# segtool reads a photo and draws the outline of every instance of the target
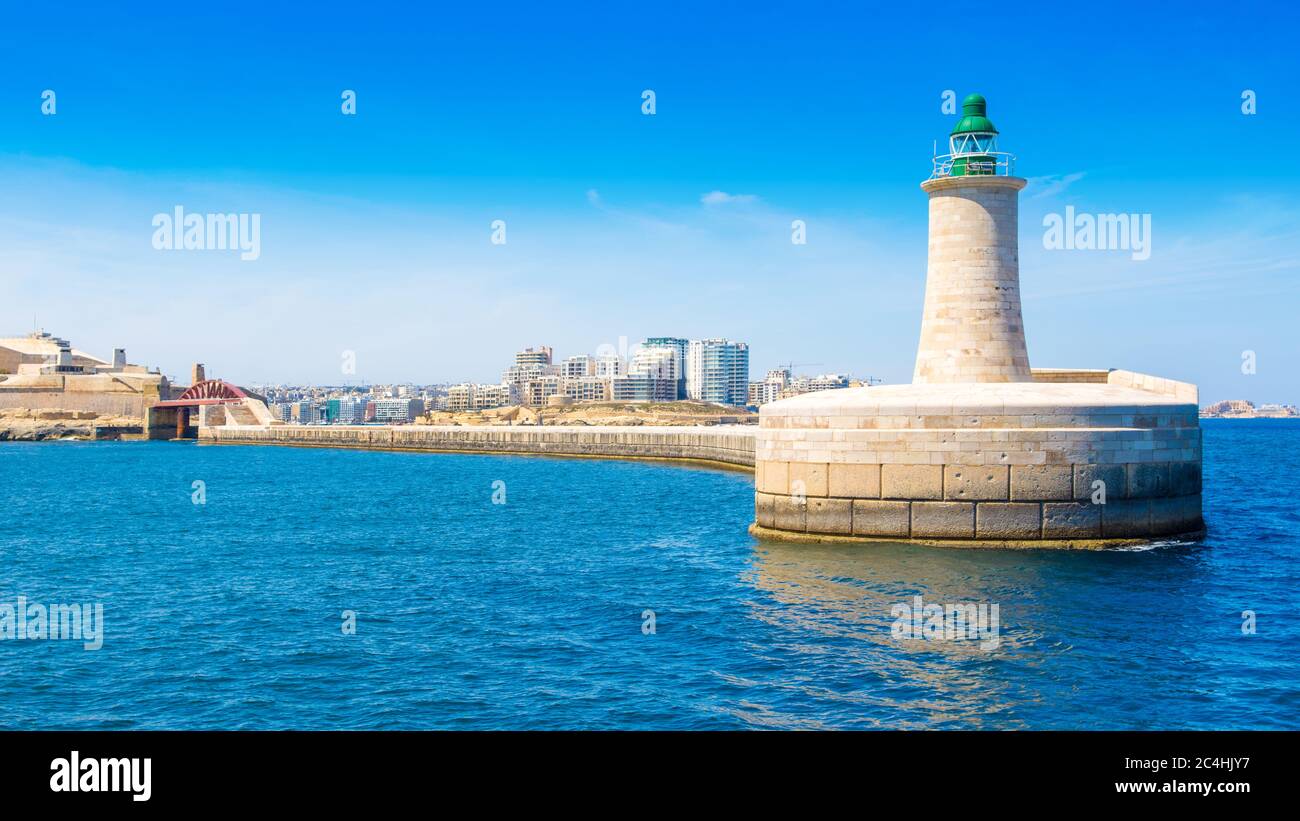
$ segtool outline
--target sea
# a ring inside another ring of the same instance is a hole
[[[760,542],[746,532],[753,517],[753,478],[745,472],[661,462],[134,442],[0,443],[0,729],[1298,729],[1300,719],[1300,420],[1204,420],[1205,538],[1099,551],[956,549],[903,544],[817,545]]]

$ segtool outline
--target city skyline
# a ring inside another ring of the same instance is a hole
[[[491,382],[504,355],[538,341],[574,354],[662,333],[747,340],[752,381],[785,362],[817,362],[813,369],[906,381],[914,360],[925,277],[925,200],[917,185],[929,174],[931,145],[952,127],[945,95],[981,91],[1029,187],[1022,197],[1020,235],[1024,317],[1034,367],[1107,365],[1196,382],[1205,397],[1295,403],[1300,387],[1290,312],[1297,290],[1297,215],[1288,190],[1297,172],[1280,163],[1299,117],[1285,102],[1285,28],[1260,11],[1244,16],[1241,34],[1212,25],[1194,11],[1175,17],[1115,5],[1099,15],[1133,20],[1133,33],[1095,41],[1089,24],[1061,33],[1050,54],[1029,47],[972,65],[964,54],[919,48],[914,36],[865,48],[844,30],[875,22],[919,33],[943,13],[827,6],[799,15],[740,20],[675,7],[644,22],[608,9],[541,44],[529,40],[539,12],[507,7],[494,27],[452,10],[418,50],[400,34],[374,35],[372,12],[348,12],[356,27],[336,53],[299,42],[280,47],[220,16],[191,16],[190,27],[244,38],[248,61],[217,74],[167,71],[218,46],[162,35],[148,24],[120,34],[111,75],[98,70],[106,52],[91,35],[107,11],[85,10],[51,43],[15,43],[0,90],[6,129],[0,167],[9,183],[0,194],[0,334],[22,334],[35,323],[102,357],[122,345],[137,359],[181,377],[192,360],[243,383],[338,382],[344,352],[355,354],[357,379],[381,383]],[[261,215],[261,254],[155,250],[152,219],[179,206],[189,212]],[[1070,212],[1149,216],[1151,255],[1044,248],[1045,219]],[[1009,4],[1006,25],[1028,37],[1042,25],[1040,8]],[[356,90],[356,115],[341,114],[340,94]],[[1140,32],[1158,22],[1169,37],[1155,45]],[[37,26],[34,9],[16,11],[15,27]],[[57,92],[57,113],[40,112],[45,89]],[[794,220],[805,223],[807,245],[790,242]],[[491,243],[495,220],[506,222],[507,243]],[[642,114],[645,90],[655,91],[655,114]],[[1257,96],[1256,114],[1243,113],[1245,90]],[[1136,58],[1148,69],[1136,84],[1130,70]],[[768,60],[777,29],[782,60]]]

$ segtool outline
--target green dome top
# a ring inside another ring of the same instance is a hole
[[[950,134],[981,132],[999,133],[996,128],[986,115],[986,101],[984,97],[978,94],[970,94],[963,100],[962,109],[962,116]]]

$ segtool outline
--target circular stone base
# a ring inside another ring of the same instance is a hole
[[[832,534],[800,533],[771,529],[752,523],[748,529],[749,534],[763,541],[814,544],[838,543],[877,544],[921,544],[929,546],[977,549],[1044,549],[1100,550],[1150,545],[1154,540],[1150,538],[1110,539],[1029,539],[1017,540],[896,538],[872,536],[859,536]],[[1204,537],[1205,533],[1203,529],[1198,531],[1160,537],[1160,541],[1177,542],[1194,542]]]
[[[819,541],[848,540],[916,541],[931,544],[1060,547],[1098,547],[1201,532],[1201,443],[1194,387],[1115,370],[1091,373],[1091,382],[974,383],[885,386],[810,393],[762,406],[756,451],[756,533],[809,536]]]

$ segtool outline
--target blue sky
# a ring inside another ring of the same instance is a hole
[[[0,64],[0,334],[26,332],[36,322],[96,353],[124,344],[133,359],[181,377],[195,359],[229,380],[339,383],[342,352],[355,351],[358,381],[495,380],[516,348],[547,343],[564,356],[650,335],[725,336],[750,342],[754,376],[783,361],[907,382],[915,353],[925,275],[926,201],[917,184],[928,175],[932,141],[945,137],[955,119],[940,110],[944,91],[981,93],[1030,187],[1021,196],[1021,275],[1031,360],[1036,366],[1129,368],[1200,383],[1203,397],[1300,402],[1300,208],[1297,204],[1296,10],[1286,4],[1088,5],[1002,4],[973,15],[969,3],[868,9],[861,4],[581,4],[540,7],[506,3],[431,11],[400,5],[321,4],[274,9],[228,4],[193,13],[173,4],[135,13],[76,4],[30,5],[7,13]],[[222,251],[155,251],[151,218],[180,204],[187,210],[261,213],[262,255],[250,263]],[[1151,214],[1152,253],[1044,250],[1042,218],[1065,210]],[[357,116],[340,114],[342,90],[357,91]],[[807,222],[808,244],[790,244],[791,220]],[[507,244],[492,245],[490,223],[506,220]],[[42,90],[56,91],[57,114],[41,114]],[[656,91],[656,115],[641,114],[642,90]],[[1243,89],[1256,92],[1257,114],[1241,113]],[[1257,373],[1241,374],[1242,351],[1255,351]]]

